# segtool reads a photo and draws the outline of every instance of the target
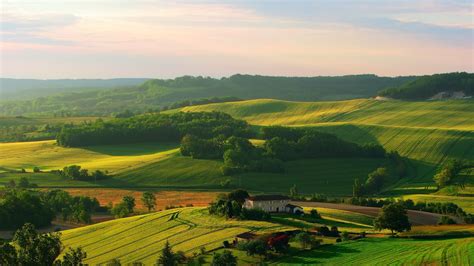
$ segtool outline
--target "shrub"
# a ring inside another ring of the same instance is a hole
[[[236,266],[237,264],[237,258],[234,256],[233,256],[231,252],[227,250],[226,250],[222,253],[214,253],[213,258],[211,265],[214,266]]]
[[[311,218],[320,219],[321,217],[321,216],[317,211],[316,209],[312,209],[310,212],[310,216]]]
[[[456,221],[450,217],[448,216],[442,215],[444,216],[441,216],[438,222],[438,225],[445,225],[456,224]]]
[[[41,172],[40,168],[35,166],[33,169],[34,174],[35,173],[37,173]]]
[[[271,219],[271,215],[268,213],[262,210],[258,209],[252,209],[242,208],[242,210],[240,214],[240,218],[244,220],[250,220],[267,221]]]

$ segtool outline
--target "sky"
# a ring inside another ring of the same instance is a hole
[[[185,75],[197,75],[219,77],[240,73],[268,75],[301,76],[337,75],[372,73],[383,76],[414,75],[461,71],[474,72],[474,2],[461,0],[446,1],[436,0],[379,0],[253,1],[170,1],[148,0],[1,0],[0,55],[0,76],[16,78],[88,78],[143,77],[169,78]]]

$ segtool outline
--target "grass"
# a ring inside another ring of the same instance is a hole
[[[383,165],[384,161],[379,159],[355,158],[349,158],[347,159],[313,159],[293,161],[285,163],[286,172],[282,174],[260,173],[246,173],[233,178],[233,182],[238,186],[257,191],[262,190],[269,192],[282,192],[286,193],[295,183],[301,193],[321,193],[333,195],[350,195],[352,192],[352,186],[354,178],[359,178],[364,179],[370,172]]]
[[[222,218],[209,215],[206,209],[193,207],[174,209],[109,221],[84,227],[63,231],[62,238],[65,247],[82,247],[88,254],[85,263],[94,265],[106,262],[114,258],[119,258],[122,264],[128,264],[139,261],[149,265],[155,263],[165,242],[169,241],[174,251],[182,251],[189,256],[200,253],[200,249],[204,248],[209,251],[222,246],[223,240],[233,240],[236,234],[250,231],[260,234],[297,228],[305,228],[314,227],[313,223],[300,218],[281,215],[275,216],[271,222],[226,220]],[[287,264],[364,265],[385,265],[389,264],[402,265],[472,265],[474,258],[474,237],[467,238],[427,240],[400,238],[370,238],[339,243],[334,243],[333,239],[324,239],[324,243],[332,243],[310,251],[302,251],[293,245],[288,255],[269,261],[270,264]],[[449,232],[473,231],[472,226],[464,225],[455,226],[419,226],[413,228],[412,234],[438,234],[438,231]],[[256,263],[260,260],[256,257],[249,257],[243,252],[231,248],[233,254],[238,256],[239,262],[246,264]],[[325,215],[337,215],[341,218],[351,220],[356,215],[343,212],[322,209],[319,211]],[[337,225],[341,230],[341,223],[330,224],[335,221],[321,219],[331,225]],[[212,256],[211,252],[204,256],[208,264]],[[351,224],[357,229],[357,224]]]
[[[362,240],[345,242],[332,245],[327,245],[311,251],[305,251],[295,252],[288,256],[280,260],[273,262],[273,264],[284,265],[304,264],[343,265],[471,265],[474,261],[474,238],[449,239],[445,240],[425,240],[403,239],[377,238],[367,238]]]
[[[178,144],[174,143],[140,143],[136,144],[95,146],[87,148],[67,148],[58,146],[54,140],[46,141],[23,142],[5,143],[0,143],[0,166],[7,168],[19,169],[24,168],[30,171],[36,166],[43,170],[61,169],[65,166],[75,164],[79,165],[90,170],[100,169],[116,173],[130,169],[159,160],[176,151]]]
[[[316,208],[317,212],[323,217],[321,218],[328,219],[338,221],[342,221],[347,223],[351,223],[360,226],[365,226],[372,227],[373,223],[373,217],[359,213],[349,211],[341,210],[326,208]],[[311,208],[307,208],[309,212]]]
[[[425,102],[381,101],[361,99],[356,100],[325,102],[297,102],[263,99],[254,100],[185,107],[180,110],[187,111],[208,111],[212,110],[226,112],[237,118],[242,118],[253,124],[262,125],[309,125],[323,123],[348,122],[356,124],[431,128],[438,129],[474,130],[474,119],[472,115],[474,108],[471,101],[447,101]]]
[[[221,183],[227,180],[231,180],[231,187],[240,187],[253,191],[258,191],[286,193],[293,184],[297,184],[301,193],[325,193],[335,195],[346,195],[351,193],[351,186],[354,178],[365,178],[369,172],[384,164],[385,160],[364,158],[334,159],[315,159],[286,162],[286,172],[282,174],[258,173],[247,173],[232,177],[223,175],[220,169],[223,164],[220,160],[201,160],[180,156],[175,144],[141,144],[98,146],[91,148],[65,148],[55,145],[54,141],[31,142],[0,144],[0,149],[4,148],[10,152],[0,154],[0,166],[9,169],[16,169],[25,168],[30,172],[34,166],[38,166],[43,170],[60,169],[67,165],[76,164],[90,170],[98,169],[110,171],[113,177],[108,179],[96,182],[85,182],[69,180],[49,173],[13,173],[6,172],[0,173],[0,184],[6,184],[10,179],[17,180],[24,176],[41,187],[102,187],[125,188],[155,188],[159,187],[197,189],[222,189]]]
[[[186,107],[179,110],[186,111],[220,111],[228,113],[236,118],[243,119],[254,125],[266,126],[271,125],[279,125],[312,127],[325,132],[333,133],[346,140],[362,144],[367,143],[375,143],[383,145],[387,150],[396,150],[402,155],[411,159],[412,166],[416,171],[413,179],[409,182],[431,182],[435,167],[447,158],[474,159],[474,104],[470,101],[440,101],[426,102],[381,101],[364,99],[332,102],[294,102],[260,99],[240,102],[222,103]]]
[[[347,140],[360,143],[379,143],[389,150],[395,150],[410,159],[410,177],[401,180],[386,191],[387,196],[395,194],[423,194],[433,183],[432,178],[435,168],[447,158],[474,159],[474,106],[471,101],[413,102],[364,100],[356,100],[332,102],[293,102],[273,100],[251,100],[246,101],[186,107],[180,110],[189,111],[224,111],[238,118],[244,119],[257,126],[276,124],[295,126],[314,127],[321,131],[333,133]],[[58,180],[57,186],[146,187],[203,188],[219,189],[222,182],[230,179],[233,186],[255,191],[286,193],[291,185],[296,184],[302,193],[322,193],[339,196],[351,195],[353,178],[365,178],[369,172],[382,165],[384,160],[370,159],[331,159],[301,160],[286,163],[286,174],[247,173],[231,177],[223,176],[220,171],[222,161],[204,160],[196,160],[180,156],[177,149],[177,144],[136,144],[101,146],[86,148],[65,148],[55,145],[53,140],[33,142],[0,144],[0,166],[4,168],[27,169],[37,166],[44,170],[57,169],[74,163],[91,170],[98,169],[107,170],[114,174],[114,178],[97,184],[85,183],[78,184],[68,181]],[[54,185],[55,181],[38,180],[40,184]],[[6,178],[4,174],[0,174],[0,182]],[[262,141],[253,140],[257,145]],[[411,189],[397,190],[402,187]]]
[[[411,230],[407,232],[400,233],[400,236],[405,237],[439,237],[450,238],[464,236],[474,236],[474,225],[470,224],[457,224],[453,225],[433,225],[413,226]]]
[[[207,209],[199,208],[185,208],[181,209],[175,209],[149,214],[110,221],[71,230],[63,231],[62,240],[65,247],[81,247],[88,253],[85,263],[93,265],[106,262],[116,257],[125,265],[136,261],[140,261],[148,265],[153,265],[159,257],[160,252],[166,241],[170,242],[174,251],[182,251],[189,255],[199,252],[202,247],[209,250],[222,246],[223,240],[232,240],[237,234],[249,231],[260,233],[289,229],[289,227],[269,222],[249,221],[235,221],[207,215]]]

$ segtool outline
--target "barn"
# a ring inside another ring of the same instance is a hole
[[[290,198],[286,196],[282,195],[257,195],[246,198],[243,207],[249,209],[260,209],[266,212],[273,213],[303,213],[303,209],[299,206],[294,205],[290,203]]]

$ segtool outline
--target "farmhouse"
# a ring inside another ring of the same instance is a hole
[[[252,196],[246,199],[243,207],[249,209],[255,208],[260,209],[266,212],[287,213],[302,213],[303,209],[298,206],[290,204],[290,198],[286,196],[280,195],[258,195],[256,196]]]

